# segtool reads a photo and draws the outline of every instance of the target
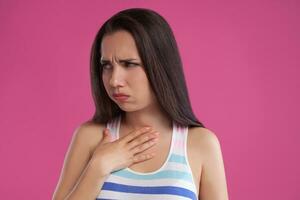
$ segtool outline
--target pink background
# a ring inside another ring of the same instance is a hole
[[[95,35],[102,23],[119,10],[132,7],[145,7],[155,10],[167,19],[175,34],[183,60],[185,73],[193,108],[200,121],[204,122],[208,128],[215,132],[221,142],[230,199],[246,200],[261,199],[281,200],[286,199],[293,200],[300,199],[299,186],[300,177],[299,144],[300,60],[299,1],[267,0],[229,1],[169,1],[147,0],[82,1],[2,1],[0,3],[0,21],[1,25],[0,38],[0,90],[0,125],[1,129],[0,148],[0,187],[1,199],[50,199],[56,185],[66,151],[75,128],[92,116],[94,109],[90,90],[89,69],[89,57],[91,45]]]

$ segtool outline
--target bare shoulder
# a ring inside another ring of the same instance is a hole
[[[97,124],[89,122],[85,122],[80,125],[76,127],[73,133],[71,142],[70,142],[64,161],[63,165],[57,185],[55,190],[53,194],[53,199],[63,199],[72,189],[78,180],[79,177],[89,160],[92,155],[94,150],[102,139],[103,129],[106,127],[102,124]]]
[[[212,152],[220,151],[220,142],[216,134],[211,130],[207,128],[199,127],[192,127],[194,128],[189,128],[189,143],[194,150],[200,153],[201,151],[201,155],[205,157],[205,155],[211,155]]]
[[[192,127],[194,128],[189,128],[189,138],[192,139],[193,143],[200,145],[203,145],[207,147],[217,146],[220,144],[219,140],[216,134],[211,130],[207,128],[199,127]]]
[[[98,124],[88,121],[79,125],[75,130],[72,137],[73,137],[74,142],[77,142],[87,146],[90,150],[90,152],[93,151],[93,150],[101,140],[103,136],[103,131],[105,127],[105,125],[103,124]]]
[[[220,142],[218,138],[214,132],[206,128],[200,127],[195,128],[191,128],[189,131],[189,138],[190,142],[189,143],[194,150],[194,154],[196,151],[201,160],[201,175],[199,185],[200,185],[199,194],[199,199],[228,199],[227,187],[225,171],[223,159]]]

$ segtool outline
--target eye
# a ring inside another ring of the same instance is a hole
[[[140,65],[136,63],[135,63],[125,62],[125,66],[128,67],[132,67]]]
[[[105,69],[109,69],[110,67],[111,66],[107,63],[104,63],[100,64],[101,68],[103,68],[105,71]]]

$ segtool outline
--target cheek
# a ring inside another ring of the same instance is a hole
[[[130,78],[131,82],[131,88],[135,90],[140,92],[138,93],[140,97],[148,97],[148,96],[151,91],[150,90],[150,82],[149,82],[147,77],[145,73],[143,72],[139,72],[141,73],[136,73]]]

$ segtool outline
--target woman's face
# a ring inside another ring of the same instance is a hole
[[[112,33],[114,34],[105,35],[101,44],[101,67],[103,68],[102,79],[107,93],[112,100],[123,110],[127,112],[143,109],[153,104],[156,100],[143,67],[143,64],[139,56],[134,39],[129,32],[123,30]],[[113,95],[122,93],[129,96],[126,98],[118,98]]]

